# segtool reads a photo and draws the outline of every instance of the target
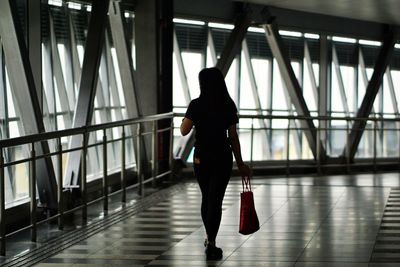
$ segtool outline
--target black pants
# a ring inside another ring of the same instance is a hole
[[[209,241],[214,242],[218,232],[221,220],[222,212],[222,206],[223,200],[228,183],[229,182],[232,170],[232,152],[230,147],[219,153],[213,153],[212,155],[202,154],[201,156],[195,152],[194,167],[195,174],[199,184],[202,195],[201,214],[208,238]]]

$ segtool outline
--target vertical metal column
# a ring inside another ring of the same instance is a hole
[[[125,128],[126,127],[122,126],[121,141],[121,182],[122,196],[122,200],[120,200],[124,203],[126,203],[126,173],[125,175],[126,169],[126,146],[125,137],[126,139],[125,132]]]
[[[138,189],[138,194],[142,196],[144,196],[144,187],[143,183],[142,166],[141,152],[142,148],[141,131],[141,125],[142,124],[138,123],[137,128],[137,140],[136,149],[137,153],[136,158],[137,171]]]
[[[63,228],[63,216],[64,212],[63,195],[63,162],[62,158],[63,154],[63,150],[62,145],[61,138],[60,136],[57,140],[58,150],[57,158],[58,166],[58,182],[57,186],[58,190],[57,194],[58,198],[58,210],[59,216],[58,223],[58,227],[61,231]]]
[[[29,59],[31,63],[36,68],[32,68],[32,72],[36,90],[37,90],[37,94],[40,108],[43,110],[43,98],[44,96],[42,88],[42,50],[41,46],[42,42],[41,33],[41,0],[27,0],[28,10],[28,41]]]
[[[331,50],[331,42],[326,35],[320,35],[320,54],[319,67],[320,69],[318,95],[318,100],[317,104],[318,110],[318,115],[321,117],[326,117],[328,114],[328,110],[330,110],[329,104],[330,102],[328,98],[330,97],[331,85],[331,59],[332,55]],[[329,121],[322,119],[320,122],[320,136],[321,144],[325,145],[326,150],[328,150],[328,140],[327,136],[328,128]],[[322,159],[319,157],[320,161]],[[320,150],[319,156],[321,152]]]
[[[5,179],[4,162],[3,149],[4,148],[0,147],[0,254],[1,256],[5,256],[6,248],[6,243],[5,237],[6,239],[5,232]]]
[[[152,181],[152,186],[154,187],[156,186],[156,182],[158,171],[158,129],[157,125],[158,121],[154,120],[152,124],[153,124],[152,129],[152,173],[153,180]]]
[[[103,184],[103,194],[104,198],[103,205],[103,209],[105,213],[108,211],[108,173],[107,154],[107,132],[105,128],[103,131],[103,180],[102,178]]]
[[[81,164],[81,176],[80,183],[81,191],[82,211],[82,224],[85,224],[87,220],[87,182],[86,184],[87,178],[87,149],[88,151],[87,145],[88,133],[84,133],[82,139],[82,143]]]

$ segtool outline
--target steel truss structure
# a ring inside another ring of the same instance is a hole
[[[206,66],[218,66],[229,81],[229,88],[241,114],[257,116],[252,119],[243,119],[240,131],[249,160],[299,159],[311,159],[323,163],[333,158],[340,158],[350,162],[358,158],[373,156],[367,145],[376,141],[378,157],[400,156],[388,148],[400,146],[386,128],[394,123],[357,121],[361,118],[398,118],[400,53],[394,46],[398,38],[397,28],[381,25],[343,20],[357,26],[347,28],[324,22],[323,16],[298,13],[246,4],[237,9],[229,7],[220,19],[231,24],[217,26],[207,17],[195,25],[189,21],[172,23],[172,1],[168,3],[170,9],[161,9],[157,1],[138,1],[135,7],[127,5],[128,1],[106,0],[78,3],[79,9],[71,8],[66,1],[59,6],[32,0],[25,6],[19,1],[0,0],[0,139],[6,139],[19,136],[80,127],[154,114],[172,106],[172,71],[174,75],[174,94],[182,95],[182,101],[174,104],[177,112],[181,112],[196,95],[193,73]],[[57,169],[60,163],[53,158],[39,160],[37,167],[37,187],[41,203],[52,209],[57,203]],[[10,201],[29,196],[27,186],[18,179],[18,174],[28,172],[28,166],[5,168],[6,187],[6,199]],[[80,187],[81,151],[74,151],[65,156],[62,163],[64,167],[63,180],[64,190]],[[162,137],[164,147],[152,147],[145,137],[141,145],[128,139],[127,162],[134,166],[136,158],[146,159],[155,151],[166,152],[169,142],[168,137]],[[63,147],[71,149],[101,141],[120,137],[122,132],[107,130],[107,134],[93,131],[86,139],[79,135],[61,139]],[[101,149],[94,147],[87,150],[87,175],[94,177],[101,176],[104,165],[113,166],[112,162],[104,162]],[[176,142],[175,158],[186,162],[193,146],[193,135]],[[29,155],[30,147],[5,148],[4,158],[14,162],[22,155]],[[41,155],[59,148],[54,139],[36,145],[36,155]],[[106,150],[116,162],[120,161],[119,144],[112,144]],[[185,61],[192,54],[200,55],[201,61],[196,69]],[[127,128],[127,136],[138,132],[154,130],[135,126]],[[358,42],[362,38],[383,41],[379,46]],[[355,42],[342,42],[334,38],[336,34],[354,38]],[[175,7],[176,15],[185,14],[187,3]],[[300,19],[306,15],[321,23],[313,25]],[[344,119],[338,123],[329,119],[331,115],[340,116]],[[256,143],[258,147],[248,146],[247,140],[254,137],[250,144]],[[159,20],[153,20],[151,11],[160,16]],[[274,116],[287,116],[291,119],[275,119]],[[376,138],[371,135],[370,128],[375,129]],[[173,54],[175,58],[175,68],[171,67]],[[296,27],[296,33],[280,30],[292,30]],[[400,131],[394,130],[395,136],[400,136]],[[287,145],[277,148],[280,142]],[[159,14],[168,10],[170,14]]]

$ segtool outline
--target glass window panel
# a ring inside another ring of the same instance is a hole
[[[269,94],[268,91],[269,87],[268,86],[269,82],[270,82],[268,78],[269,78],[270,67],[269,60],[263,59],[253,59],[251,60],[257,84],[258,92],[259,97],[262,109],[267,109],[270,99],[268,99]]]
[[[256,105],[254,99],[254,98],[258,96],[254,96],[253,91],[251,87],[252,86],[250,81],[249,70],[245,61],[244,56],[242,53],[241,67],[240,88],[240,109],[255,109]]]
[[[229,94],[236,104],[237,106],[238,102],[238,83],[237,74],[238,62],[236,58],[235,58],[232,63],[225,78],[225,80]]]
[[[273,67],[273,97],[272,106],[273,110],[288,110],[288,106],[286,102],[286,98],[284,90],[286,90],[283,83],[280,72],[279,67],[276,60],[274,58]]]
[[[190,92],[192,99],[197,98],[200,94],[199,84],[198,79],[198,75],[203,65],[203,58],[202,54],[198,53],[188,52],[182,52],[181,54],[184,66],[186,73],[187,80]]]
[[[187,106],[187,104],[184,95],[185,95],[183,89],[184,91],[182,84],[179,70],[177,61],[174,52],[173,57],[173,102],[173,106]]]

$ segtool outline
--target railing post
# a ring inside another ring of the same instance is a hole
[[[171,118],[170,128],[170,132],[169,149],[169,170],[171,171],[170,178],[172,178],[173,160],[173,154],[174,136],[174,125],[173,118]],[[400,155],[399,158],[400,160]]]
[[[157,160],[158,158],[158,128],[157,123],[159,122],[155,120],[153,121],[152,130],[152,135],[153,139],[152,144],[152,175],[153,179],[152,182],[152,186],[155,187],[156,185],[156,181],[158,170],[157,166],[158,164]]]
[[[126,183],[125,168],[126,161],[125,157],[126,157],[125,138],[125,128],[126,127],[122,126],[121,147],[121,182],[122,196],[122,200],[120,200],[124,203],[126,203]]]
[[[290,146],[290,117],[288,120],[287,129],[286,140],[287,138],[286,147],[286,175],[289,176],[290,174]]]
[[[349,133],[349,120],[351,119],[346,118],[346,137],[347,135],[346,142],[346,163],[347,173],[350,173],[350,147],[349,140],[350,142]]]
[[[252,117],[251,126],[251,145],[250,150],[251,148],[250,155],[250,167],[253,167],[253,158],[254,136],[254,120]]]
[[[30,171],[29,187],[30,193],[30,208],[31,236],[31,240],[32,242],[36,242],[37,238],[37,222],[36,209],[37,205],[36,196],[36,165],[36,161],[35,142],[31,143],[31,150]]]
[[[64,211],[63,202],[63,165],[62,160],[63,152],[62,146],[61,137],[58,137],[57,142],[58,140],[58,152],[57,156],[58,166],[58,184],[57,188],[58,194],[57,192],[58,200],[58,210],[59,214],[58,223],[58,227],[61,231],[63,228],[63,215]]]
[[[378,122],[376,118],[374,120],[374,129],[373,136],[374,140],[373,145],[373,169],[375,173],[377,170],[377,153],[376,149],[377,151],[377,124]]]
[[[87,187],[86,183],[87,177],[87,144],[87,134],[86,131],[83,135],[82,148],[81,170],[81,189],[82,209],[82,220],[83,224],[85,224],[87,220],[87,191],[86,187]]]
[[[107,138],[106,129],[103,129],[103,194],[104,196],[103,209],[105,213],[108,211],[108,177],[107,168],[108,170],[107,161]]]
[[[138,194],[143,196],[144,194],[144,188],[142,176],[142,172],[141,155],[141,125],[142,124],[138,123],[137,128],[137,155],[136,159],[137,169],[138,189]]]
[[[322,119],[318,118],[318,124],[316,138],[317,138],[316,142],[317,142],[316,152],[317,160],[317,171],[318,175],[321,175],[321,154],[320,156],[321,150],[321,120]]]
[[[0,151],[0,240],[0,254],[1,256],[5,256],[6,252],[6,242],[5,237],[6,239],[5,228],[5,179],[4,162],[3,149],[1,146]]]

